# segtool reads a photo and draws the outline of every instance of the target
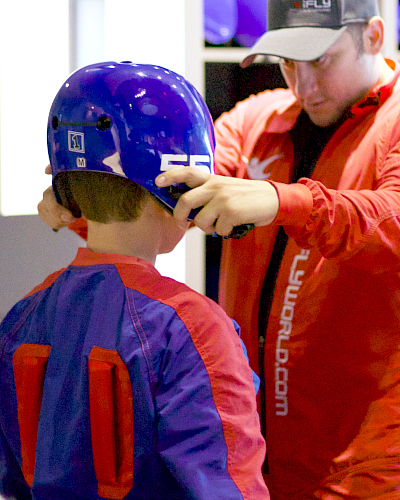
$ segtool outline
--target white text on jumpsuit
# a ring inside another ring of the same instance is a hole
[[[295,256],[292,263],[287,287],[285,293],[284,304],[282,308],[280,319],[280,324],[281,328],[278,333],[278,338],[276,343],[275,358],[275,387],[276,415],[285,417],[288,413],[288,370],[287,365],[289,358],[289,350],[281,346],[282,341],[288,341],[292,330],[292,323],[297,296],[302,283],[300,278],[304,275],[305,271],[296,269],[299,262],[308,260],[310,251],[302,249],[300,254]]]

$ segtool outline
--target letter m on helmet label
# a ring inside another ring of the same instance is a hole
[[[78,157],[76,160],[76,164],[78,168],[86,169],[86,159],[81,157]]]
[[[188,167],[188,166],[200,169],[207,173],[211,173],[211,157],[208,155],[197,155],[175,154],[162,154],[161,161],[160,171],[167,171],[179,167]]]

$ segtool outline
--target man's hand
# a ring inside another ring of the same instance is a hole
[[[52,187],[51,186],[45,190],[43,194],[43,199],[39,203],[37,207],[40,218],[48,225],[54,229],[59,229],[68,226],[74,219],[73,215],[61,205],[57,203]],[[44,171],[48,174],[51,174],[51,169],[49,164]]]
[[[206,233],[217,232],[221,236],[229,235],[234,227],[244,224],[253,223],[257,226],[269,225],[275,218],[279,208],[279,201],[277,193],[273,185],[268,182],[211,175],[199,169],[188,167],[178,167],[160,174],[156,179],[156,184],[160,187],[166,187],[175,183],[185,183],[192,189],[183,194],[179,199],[174,211],[174,216],[181,221],[186,220],[191,210],[200,207],[204,207],[197,215],[194,220],[195,224]]]

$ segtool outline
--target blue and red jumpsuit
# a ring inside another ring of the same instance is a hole
[[[118,255],[98,254],[82,247],[69,267],[53,274],[13,307],[0,326],[0,493],[19,500],[130,499],[266,500],[270,497],[260,472],[266,445],[261,435],[252,375],[234,324],[216,304],[174,280],[162,277],[152,265],[140,259]]]

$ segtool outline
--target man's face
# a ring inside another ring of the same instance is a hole
[[[288,60],[282,60],[280,66],[284,77],[288,85],[314,124],[321,127],[325,127],[336,123],[346,110],[367,94],[373,84],[372,75],[373,70],[371,57],[365,53],[360,54],[352,37],[348,32],[344,32],[337,42],[322,56],[315,61],[303,62]]]

